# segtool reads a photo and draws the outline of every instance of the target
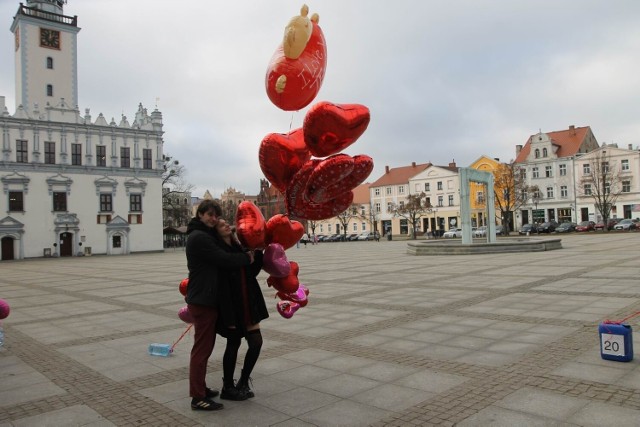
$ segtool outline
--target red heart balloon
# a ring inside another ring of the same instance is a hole
[[[187,294],[187,290],[189,279],[190,278],[185,278],[180,282],[179,287],[179,292],[184,296],[188,295]]]
[[[259,164],[266,178],[279,190],[284,193],[292,178],[297,171],[312,157],[305,143],[302,129],[302,127],[287,134],[273,133],[269,134],[262,140],[259,150]]]
[[[265,241],[267,244],[278,243],[286,250],[295,245],[301,238],[304,233],[304,226],[299,222],[294,220],[290,220],[288,216],[280,214],[276,214],[269,219],[266,224],[266,232]]]
[[[328,188],[334,188],[336,183],[340,182],[350,175],[354,168],[354,161],[351,156],[344,154],[336,154],[325,159],[316,165],[307,182],[305,192],[305,197],[310,201],[317,203],[321,203],[337,197],[341,193],[352,189],[351,188],[345,189],[337,188],[331,192],[327,191]]]
[[[319,188],[315,192],[311,191],[311,183],[315,176],[315,170],[307,186],[307,194],[310,199],[315,202],[323,202],[335,197],[343,192],[355,189],[359,185],[369,176],[373,169],[374,165],[373,161],[370,156],[362,155],[357,155],[351,158],[353,165],[352,172],[343,178],[331,184]],[[336,179],[340,175],[334,174]],[[330,157],[324,160],[332,159]],[[330,179],[325,180],[330,182]]]
[[[311,34],[301,54],[294,58],[287,56],[282,43],[276,50],[269,63],[265,78],[266,93],[273,104],[285,111],[295,111],[305,107],[315,98],[322,84],[325,74],[327,57],[326,44],[323,33],[317,22],[308,22],[312,27]],[[285,37],[302,37],[302,34],[285,33]]]
[[[314,105],[307,113],[303,123],[304,139],[311,153],[317,157],[325,157],[340,152],[355,142],[364,132],[367,128],[370,120],[370,113],[367,107],[357,104],[334,104],[327,102],[321,102]]]
[[[299,265],[295,262],[290,262],[291,266],[290,272],[288,276],[281,278],[270,276],[267,278],[267,282],[268,286],[272,287],[278,291],[284,293],[292,293],[297,291],[299,287],[299,281],[298,277],[299,269]]]
[[[243,245],[250,249],[256,249],[263,248],[265,244],[266,223],[261,211],[254,203],[247,201],[243,201],[237,206],[236,219],[236,230],[238,237]]]
[[[276,306],[278,312],[283,318],[290,319],[300,307],[299,303],[288,301],[279,301]]]
[[[290,301],[298,303],[301,307],[305,307],[308,303],[308,289],[302,284],[300,284],[296,292],[290,293],[277,292],[276,296],[282,300]]]
[[[316,203],[309,201],[309,196],[306,194],[307,184],[315,168],[323,160],[315,159],[311,159],[295,174],[293,179],[285,194],[287,207],[289,214],[301,218],[312,220],[319,220],[331,218],[340,213],[345,211],[351,204],[354,196],[352,191],[347,191],[340,194],[334,198],[321,203]]]

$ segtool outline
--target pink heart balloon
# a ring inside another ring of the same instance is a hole
[[[281,316],[287,319],[290,319],[300,307],[299,303],[288,301],[279,301],[277,304],[277,310]]]
[[[281,292],[277,292],[277,297],[284,301],[290,301],[299,304],[301,308],[306,306],[308,302],[308,298],[307,297],[309,292],[307,288],[303,284],[299,284],[298,289],[294,292],[289,293]]]
[[[285,250],[281,244],[277,243],[272,243],[266,246],[263,256],[263,270],[272,276],[281,278],[286,277],[290,274],[291,266],[286,256]]]
[[[178,317],[183,321],[190,324],[193,323],[194,320],[191,314],[188,309],[188,306],[185,306],[180,309],[178,313]]]

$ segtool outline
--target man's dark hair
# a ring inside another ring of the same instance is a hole
[[[209,199],[206,199],[199,204],[197,209],[197,213],[196,215],[198,218],[210,211],[214,211],[217,217],[220,217],[222,214],[222,210],[219,204],[213,200]]]

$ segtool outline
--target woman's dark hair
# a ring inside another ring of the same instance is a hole
[[[197,210],[196,217],[198,218],[204,214],[210,211],[214,211],[217,217],[219,217],[222,215],[222,211],[220,205],[216,202],[210,199],[206,199],[199,204]]]

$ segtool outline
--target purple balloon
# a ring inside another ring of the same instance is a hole
[[[286,256],[285,250],[281,244],[277,243],[270,243],[265,249],[263,256],[263,270],[272,276],[280,278],[286,277],[290,274],[291,266]]]
[[[190,324],[193,323],[194,320],[191,314],[188,309],[188,306],[185,306],[180,309],[178,313],[178,317],[183,321]]]
[[[8,317],[10,312],[10,307],[7,301],[2,299],[0,299],[0,319],[4,319]]]

